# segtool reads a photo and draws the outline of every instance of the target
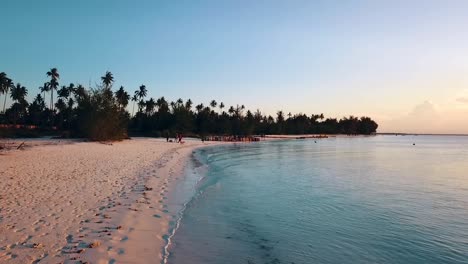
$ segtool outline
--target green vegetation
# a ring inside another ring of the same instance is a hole
[[[0,131],[0,135],[12,135],[12,129],[24,132],[24,130],[49,131],[59,132],[62,136],[85,137],[94,140],[116,140],[128,137],[129,132],[133,135],[160,136],[172,136],[178,133],[197,136],[216,135],[236,135],[243,136],[250,135],[273,134],[368,134],[375,133],[378,126],[370,117],[363,117],[359,118],[351,116],[340,119],[326,118],[322,115],[288,114],[286,119],[284,112],[279,110],[275,117],[262,114],[259,110],[253,112],[245,109],[244,105],[229,106],[226,112],[224,103],[213,100],[208,105],[198,104],[193,108],[193,102],[189,99],[185,101],[179,99],[174,102],[169,102],[163,97],[157,99],[147,98],[147,89],[145,85],[141,85],[131,96],[122,86],[113,93],[112,88],[115,79],[110,71],[100,78],[103,83],[94,88],[87,89],[80,85],[70,84],[59,87],[60,75],[57,68],[53,68],[45,74],[51,79],[40,87],[32,103],[28,103],[26,99],[28,89],[19,83],[15,85],[5,72],[0,72],[0,95],[4,95],[3,110],[0,116],[0,123],[4,132]],[[49,107],[45,101],[46,93],[50,93]],[[6,110],[6,100],[11,98],[11,106]],[[131,100],[131,114],[127,110],[127,106]],[[57,96],[54,104],[54,90]],[[135,114],[135,104],[138,108]]]

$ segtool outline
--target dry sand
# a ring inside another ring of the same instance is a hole
[[[170,222],[174,220],[176,212],[171,212],[167,205],[167,193],[181,174],[192,151],[197,147],[221,143],[188,141],[184,144],[166,143],[165,140],[140,138],[111,144],[65,141],[35,141],[27,142],[25,150],[12,150],[0,153],[0,262],[15,263],[160,263],[162,256],[162,249],[165,243],[163,236],[167,233]],[[9,141],[11,146],[22,142]],[[26,148],[34,144],[34,148]]]

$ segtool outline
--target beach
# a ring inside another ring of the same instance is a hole
[[[169,143],[162,139],[138,138],[119,142],[109,143],[49,140],[39,141],[28,141],[18,150],[12,147],[9,151],[0,152],[0,262],[12,263],[158,263],[162,257],[162,249],[165,243],[164,236],[177,212],[172,212],[167,204],[167,194],[182,173],[192,152],[197,148],[221,143],[188,140],[183,144]],[[18,145],[22,142],[9,140],[2,145]]]

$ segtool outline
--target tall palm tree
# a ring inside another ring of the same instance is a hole
[[[156,105],[158,108],[158,112],[161,113],[167,113],[169,110],[169,106],[167,102],[164,97],[162,97],[158,99],[157,98]]]
[[[193,103],[191,99],[188,99],[185,104],[185,107],[187,111],[190,111],[192,107]]]
[[[213,99],[210,103],[210,105],[213,109],[214,108],[217,106],[217,102],[214,100]]]
[[[82,86],[81,84],[77,86],[75,90],[74,88],[74,94],[77,101],[83,100],[86,95],[86,90],[83,85]]]
[[[177,105],[178,108],[183,106],[183,100],[180,98],[176,101]]]
[[[132,117],[134,114],[134,110],[135,104],[138,100],[138,91],[135,91],[134,95],[132,96],[131,101],[133,101],[132,113]]]
[[[53,94],[54,90],[57,90],[57,88],[59,85],[58,80],[60,77],[57,68],[53,68],[45,74],[52,79],[51,80],[49,83],[49,86],[51,94],[51,103],[50,101],[51,108],[49,109],[53,110],[53,105],[54,107],[53,100]]]
[[[15,102],[12,106],[11,109],[13,109],[15,116],[14,122],[16,125],[16,123],[20,116],[20,113],[25,113],[26,108],[28,104],[26,100],[25,101],[25,97],[28,93],[26,87],[23,86],[19,83],[18,82],[16,86],[11,87],[11,91],[10,95],[11,99]]]
[[[129,98],[130,100],[130,95],[125,91],[123,86],[121,86],[115,93],[116,98],[120,108],[125,108],[128,104]]]
[[[7,97],[6,92],[6,87],[5,89],[7,76],[5,72],[1,72],[0,75],[0,94],[4,94],[5,92],[5,98]]]
[[[139,99],[138,106],[138,110],[141,112],[145,104],[144,99],[145,98],[147,94],[147,90],[145,85],[141,85],[139,88],[140,89],[136,91],[135,94],[137,98],[138,101]]]
[[[222,113],[223,110],[222,110],[225,106],[223,102],[222,101],[219,105],[219,107]]]
[[[50,84],[47,82],[46,82],[42,85],[44,86],[39,87],[41,93],[43,93],[43,100],[45,104],[45,93],[48,92],[49,92],[50,88]]]
[[[58,97],[68,99],[68,98],[70,94],[69,90],[67,86],[62,86],[57,92]]]
[[[12,87],[10,96],[12,100],[17,102],[19,103],[26,102],[25,100],[25,96],[26,96],[28,92],[26,88],[19,83],[17,83],[17,85]]]
[[[231,105],[228,111],[231,115],[235,112],[233,105],[232,107]]]
[[[145,85],[141,85],[139,88],[139,90],[137,92],[139,93],[137,94],[139,99],[141,100],[145,99],[143,98],[146,97],[147,93],[147,90]]]
[[[171,100],[170,105],[174,113],[176,106],[176,104],[173,100],[172,102]]]
[[[3,109],[3,113],[5,113],[6,109],[6,101],[9,90],[13,88],[14,86],[14,84],[12,80],[5,75],[4,79],[3,80],[3,92],[5,96],[4,100]]]
[[[111,72],[107,71],[106,71],[105,75],[101,77],[102,82],[103,82],[105,90],[106,89],[110,89],[112,85],[113,81],[114,83],[114,78]]]
[[[5,72],[1,72],[0,75],[0,95],[5,93],[5,88],[4,88],[7,76]]]
[[[68,87],[67,87],[69,95],[71,96],[72,95],[76,92],[74,91],[78,88],[75,88],[75,84],[71,83],[70,83]]]
[[[155,105],[156,107],[156,103],[155,100],[152,98],[151,97],[148,101],[147,100],[145,104],[146,106],[146,111],[147,115],[151,115],[154,111]]]
[[[197,111],[197,112],[201,112],[204,107],[204,105],[202,104],[200,104],[195,107]]]
[[[144,100],[140,100],[138,103],[138,112],[142,112],[144,107],[145,107],[146,104]]]

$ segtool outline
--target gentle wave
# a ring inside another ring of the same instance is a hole
[[[208,166],[206,176],[196,184],[197,195],[183,208],[183,214],[172,237],[171,253],[165,257],[169,263],[356,263],[468,263],[468,137],[402,137],[378,136],[362,138],[335,138],[313,141],[309,140],[273,142],[220,147],[205,149],[198,153],[202,163]]]

